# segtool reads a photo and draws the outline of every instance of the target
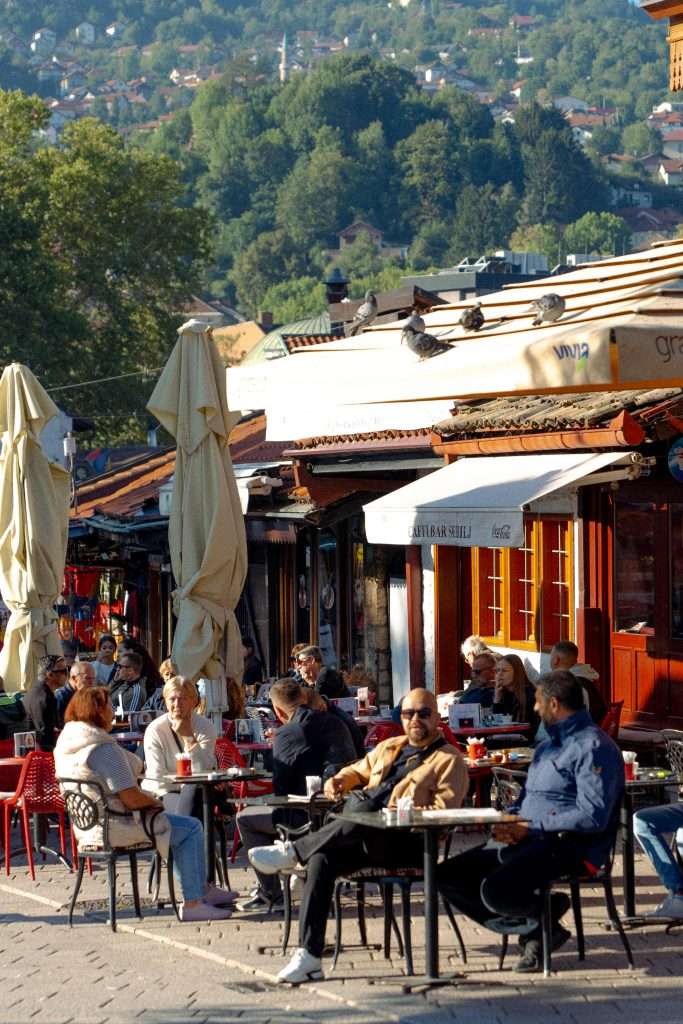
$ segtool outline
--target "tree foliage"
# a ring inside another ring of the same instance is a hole
[[[0,233],[5,243],[0,252],[0,359],[26,361],[48,389],[160,366],[174,341],[174,311],[199,285],[209,257],[208,222],[199,212],[180,206],[183,189],[172,161],[126,148],[118,134],[98,121],[85,119],[67,127],[61,148],[37,146],[35,133],[45,123],[46,111],[38,98],[0,91]],[[65,392],[83,415],[91,415],[109,441],[140,432],[140,418],[150,385],[133,376],[114,387],[89,386]]]

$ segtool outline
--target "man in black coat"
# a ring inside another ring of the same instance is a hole
[[[295,794],[302,795],[306,794],[306,776],[332,777],[343,765],[356,760],[356,750],[346,723],[330,713],[311,710],[305,689],[291,679],[281,679],[271,687],[269,696],[281,725],[275,735],[273,743],[273,789],[275,795]],[[266,807],[252,807],[241,811],[236,818],[245,850],[268,844],[276,834],[275,823],[303,824],[306,819],[298,811],[293,813]],[[278,876],[258,874],[259,885],[250,897],[237,905],[238,910],[265,910],[282,900]]]
[[[36,740],[38,748],[48,752],[54,750],[56,739],[55,733],[59,725],[58,705],[55,695],[56,690],[65,683],[68,671],[64,658],[60,655],[48,655],[39,659],[39,670],[35,682],[23,698],[24,707],[28,720],[28,730],[36,732]]]

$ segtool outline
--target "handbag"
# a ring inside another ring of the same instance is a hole
[[[361,789],[352,791],[347,795],[342,810],[341,814],[369,813],[377,811],[386,806],[393,791],[398,782],[413,771],[429,757],[433,751],[445,745],[445,737],[439,737],[435,742],[417,753],[410,756],[401,764],[395,772],[390,770],[389,775],[380,783],[371,789]]]

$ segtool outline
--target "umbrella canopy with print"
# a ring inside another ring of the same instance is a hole
[[[54,605],[62,588],[66,553],[70,496],[70,476],[63,467],[48,460],[40,444],[39,436],[46,423],[59,411],[30,370],[21,364],[13,363],[6,367],[0,379],[0,432],[2,436],[0,459],[0,592],[11,613],[0,657],[0,673],[8,690],[28,689],[36,678],[39,657],[62,653]]]
[[[244,521],[228,446],[229,432],[240,416],[228,411],[224,368],[206,324],[192,319],[180,328],[178,340],[146,407],[178,441],[169,531],[169,544],[175,582],[174,607],[177,618],[172,655],[181,675],[193,678],[201,675],[215,680],[223,673],[241,680],[243,663],[240,633],[234,612],[245,581],[247,561]]]

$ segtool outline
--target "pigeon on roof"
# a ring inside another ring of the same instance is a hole
[[[358,308],[353,318],[349,334],[352,336],[357,334],[372,324],[378,315],[378,306],[376,297],[373,291],[368,290],[365,294],[364,302]]]
[[[449,350],[451,346],[447,343],[424,331],[425,323],[419,315],[413,315],[403,327],[401,335],[401,344],[406,344],[411,351],[418,356],[421,361],[443,353]]]
[[[481,307],[481,303],[477,302],[475,305],[464,310],[458,322],[463,329],[468,332],[477,332],[482,328],[485,322],[485,318]]]
[[[545,323],[552,323],[560,319],[565,311],[565,300],[559,295],[555,293],[547,293],[532,302],[530,308],[530,312],[536,313],[533,322],[533,326],[538,327]]]

